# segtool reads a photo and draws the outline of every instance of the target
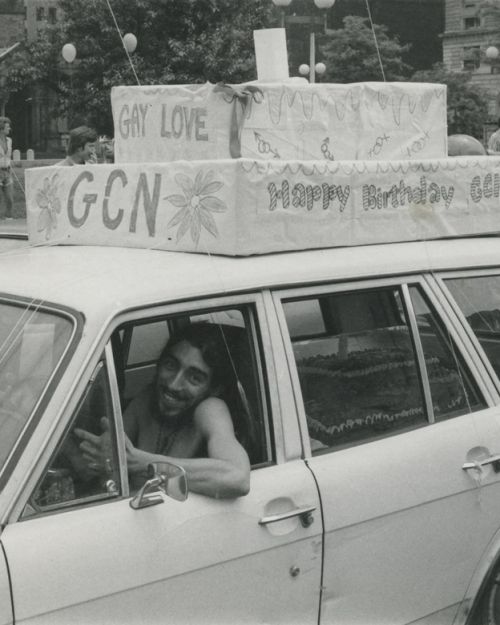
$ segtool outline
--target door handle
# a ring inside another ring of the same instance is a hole
[[[316,506],[308,506],[310,507],[297,508],[283,513],[262,517],[259,521],[259,525],[265,525],[277,522],[299,516],[303,527],[308,527],[315,521],[312,513],[316,510]]]
[[[492,464],[495,472],[500,472],[500,454],[495,454],[483,459],[476,462],[467,462],[463,464],[462,469],[467,471],[468,470],[478,469],[478,468]]]

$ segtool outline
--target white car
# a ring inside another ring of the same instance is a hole
[[[500,622],[499,563],[500,543],[500,246],[495,236],[295,252],[236,258],[136,249],[83,246],[24,247],[0,255],[0,429],[0,624],[149,623],[394,624],[479,624]],[[255,436],[248,452],[252,463],[250,493],[237,499],[216,499],[192,493],[180,474],[160,487],[158,474],[141,493],[132,492],[127,474],[121,409],[153,378],[156,358],[174,328],[200,320],[219,325],[226,338],[234,370],[248,399]],[[111,421],[113,446],[107,473],[89,480],[71,458],[75,426],[90,428],[103,415]]]

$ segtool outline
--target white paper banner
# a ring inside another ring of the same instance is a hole
[[[404,83],[305,84],[292,82],[275,84],[253,83],[248,85],[226,86],[225,90],[211,84],[176,86],[122,86],[113,88],[111,94],[114,123],[115,163],[156,162],[180,160],[224,159],[238,157],[275,160],[403,160],[447,157],[446,86],[436,84]],[[234,143],[239,143],[241,149],[235,154]]]
[[[411,240],[493,232],[500,230],[500,157],[459,157],[428,161],[310,163],[271,161],[236,160],[35,168],[27,171],[27,207],[29,236],[32,243],[65,243],[127,246],[240,255],[299,249]]]

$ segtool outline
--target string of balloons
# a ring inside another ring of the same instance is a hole
[[[130,55],[135,51],[138,42],[136,36],[132,33],[127,33],[123,36],[122,34],[109,0],[105,0],[114,23],[117,32],[128,59],[131,69],[138,85],[140,86],[141,84],[138,77]],[[77,56],[77,49],[73,43],[66,43],[62,49],[62,55],[65,61],[70,64],[73,63]]]

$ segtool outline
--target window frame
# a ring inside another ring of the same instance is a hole
[[[0,471],[0,494],[8,485],[10,477],[18,462],[28,445],[34,432],[43,416],[52,396],[73,356],[82,337],[85,320],[82,314],[68,307],[55,304],[49,301],[14,296],[0,292],[0,302],[17,306],[26,307],[65,318],[71,323],[72,331],[65,348],[57,364],[54,368],[17,441],[9,456]]]
[[[62,434],[58,438],[56,443],[35,486],[31,490],[19,521],[24,521],[48,515],[88,506],[126,499],[130,497],[126,459],[126,454],[123,424],[111,342],[107,341],[104,351],[94,367],[90,376],[78,400]],[[50,467],[50,463],[57,454],[74,424],[85,396],[104,367],[113,414],[114,428],[119,479],[118,489],[120,494],[114,496],[104,493],[45,506],[41,509],[33,506],[31,514],[26,512],[36,488],[40,484]]]
[[[235,295],[192,298],[172,303],[154,303],[122,311],[110,319],[109,324],[95,333],[95,339],[92,343],[92,352],[87,353],[82,364],[76,364],[78,375],[71,384],[71,391],[66,394],[64,403],[58,407],[58,415],[50,428],[50,436],[44,440],[44,446],[32,459],[29,474],[16,494],[15,498],[5,517],[10,522],[21,521],[24,509],[61,441],[71,424],[77,407],[100,360],[106,354],[109,378],[113,400],[116,404],[114,415],[117,433],[122,495],[111,499],[89,502],[87,506],[118,503],[130,497],[122,416],[119,398],[118,382],[112,354],[111,336],[124,324],[131,322],[212,309],[228,308],[249,305],[255,309],[253,333],[257,332],[258,336],[250,335],[257,350],[256,358],[258,368],[257,372],[263,421],[266,428],[268,453],[271,459],[268,463],[254,466],[252,470],[260,470],[268,466],[279,464],[287,460],[287,437],[294,436],[294,447],[300,444],[298,430],[293,432],[295,414],[288,409],[282,409],[281,393],[271,392],[270,389],[281,389],[282,372],[276,363],[274,341],[271,335],[273,324],[265,294],[261,290]],[[82,509],[82,505],[75,504],[70,508],[60,508],[34,516],[26,517],[25,522],[43,516]],[[289,422],[291,434],[283,424],[284,419]],[[50,420],[50,415],[42,415],[46,421]]]
[[[282,438],[281,429],[281,413],[279,404],[269,389],[277,386],[277,374],[273,364],[271,343],[262,293],[255,292],[247,294],[221,297],[202,297],[177,303],[155,305],[125,312],[113,320],[113,327],[109,330],[108,340],[111,344],[111,335],[124,325],[139,325],[160,320],[167,317],[173,317],[214,310],[228,309],[242,307],[254,308],[254,314],[249,314],[249,324],[245,326],[252,343],[255,361],[255,370],[259,402],[266,441],[267,462],[252,466],[253,471],[277,462],[281,446],[279,442]],[[114,376],[118,393],[118,386],[115,370]]]
[[[457,331],[455,324],[450,323],[450,316],[430,286],[426,274],[408,274],[401,276],[395,276],[387,278],[369,278],[352,281],[338,282],[316,285],[306,285],[283,289],[273,290],[273,297],[291,378],[301,433],[304,452],[306,458],[312,457],[312,453],[303,396],[291,338],[289,334],[283,304],[284,300],[298,298],[304,299],[332,294],[381,289],[385,287],[400,287],[403,295],[403,305],[408,318],[412,342],[414,346],[420,384],[422,389],[424,405],[427,411],[428,425],[442,421],[435,421],[429,382],[422,345],[409,289],[413,285],[418,286],[426,297],[432,309],[436,314],[452,340],[479,391],[488,409],[494,402],[488,387],[483,383],[477,360],[471,354],[469,349],[464,349],[463,333]],[[403,434],[396,431],[391,437]]]
[[[444,295],[443,299],[449,311],[449,316],[453,324],[457,327],[457,331],[464,337],[463,341],[470,355],[479,371],[479,376],[475,376],[477,383],[478,377],[490,398],[489,405],[500,405],[500,378],[494,370],[487,355],[447,286],[445,280],[457,278],[464,278],[483,277],[500,275],[500,266],[498,267],[491,267],[445,271],[440,272],[433,276],[435,285],[434,289]]]

